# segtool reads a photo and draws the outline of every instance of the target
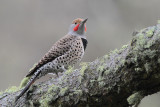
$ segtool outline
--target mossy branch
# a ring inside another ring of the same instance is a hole
[[[81,64],[81,68],[74,70],[71,68],[61,76],[58,78],[54,78],[44,82],[33,85],[18,101],[17,104],[14,104],[14,98],[18,95],[22,88],[16,88],[17,91],[11,91],[7,90],[0,95],[0,105],[3,106],[10,106],[10,107],[14,105],[18,107],[31,106],[52,107],[63,106],[61,107],[72,106],[93,106],[122,107],[126,107],[134,105],[137,106],[141,100],[146,96],[160,91],[160,30],[160,23],[155,26],[146,28],[138,32],[134,33],[133,38],[128,45],[123,46],[120,50],[115,50],[104,56],[95,60],[96,61]],[[23,82],[20,87],[24,86]]]

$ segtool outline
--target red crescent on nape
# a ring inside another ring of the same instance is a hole
[[[73,30],[76,31],[78,30],[79,24],[76,26],[75,26]]]
[[[87,29],[85,24],[85,26],[85,32]]]

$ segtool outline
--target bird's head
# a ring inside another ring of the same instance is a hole
[[[87,19],[84,20],[80,18],[76,18],[78,19],[73,20],[72,24],[70,25],[69,34],[77,36],[85,36],[86,28],[86,23]]]

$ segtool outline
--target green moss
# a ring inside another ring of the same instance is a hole
[[[110,73],[110,70],[105,70],[104,74],[106,75]]]
[[[70,96],[65,96],[64,100],[67,102],[68,102],[70,98],[68,97]]]
[[[4,94],[3,93],[3,91],[0,91],[0,95]]]
[[[34,107],[33,101],[29,100],[28,103],[29,101],[30,107]],[[26,107],[26,106],[25,105],[25,107]]]
[[[160,74],[155,74],[154,77],[158,79],[160,79]]]
[[[83,74],[84,76],[84,71],[85,71],[88,65],[88,63],[84,62],[80,64],[81,68],[80,72],[82,76]]]
[[[103,88],[106,84],[106,83],[102,81],[100,82],[99,83],[99,88]]]
[[[99,82],[103,80],[105,78],[103,76],[99,75],[98,80]]]
[[[105,56],[102,58],[107,59],[109,58],[108,53],[107,55],[103,55]]]
[[[128,46],[129,45],[123,45],[121,49],[119,50],[121,51],[125,50]]]
[[[148,34],[146,36],[150,38],[151,36],[152,38],[153,34],[154,28],[151,29],[146,32]]]
[[[149,48],[151,45],[152,47],[152,45],[154,41],[147,38],[151,38],[153,35],[155,28],[155,26],[152,27],[146,28],[141,30],[134,38],[132,42],[132,43],[135,42],[136,44],[134,48],[134,50],[138,50],[144,48]]]
[[[59,88],[59,87],[53,84],[52,86],[51,84],[51,86],[48,90],[46,94],[49,95],[51,93],[56,92]]]
[[[133,59],[136,63],[137,62],[138,58],[137,54]]]
[[[158,60],[158,63],[160,63],[160,57]]]
[[[5,92],[10,93],[11,93],[15,92],[19,90],[19,87],[13,86],[5,90]]]
[[[136,73],[137,72],[142,71],[142,68],[135,68]]]
[[[151,41],[147,42],[147,43],[144,47],[144,48],[148,48],[152,46],[153,42],[154,41]]]
[[[40,100],[40,107],[50,107],[49,103],[50,99],[50,98],[47,97],[47,98]]]
[[[20,86],[18,87],[14,86],[10,87],[3,92],[3,91],[0,92],[0,96],[1,95],[6,92],[8,93],[12,93],[17,91],[21,88],[25,86],[27,82],[27,78],[24,78],[21,82]]]
[[[49,85],[49,88],[47,92],[47,93],[51,93],[53,89],[55,86],[53,83],[50,87]]]
[[[108,55],[108,60],[110,57],[111,56],[119,53],[119,50],[117,49],[113,49],[115,50],[110,51]]]
[[[67,91],[68,91],[68,87],[64,87],[66,88],[62,88],[59,94],[60,96],[64,96]]]
[[[141,46],[139,47],[143,47],[145,45],[146,41],[143,34],[141,33],[139,34],[138,34],[137,38],[138,36],[137,41],[136,43],[138,45],[135,47]]]
[[[128,46],[129,45],[124,45],[123,44],[122,49],[126,49]]]
[[[82,76],[78,77],[78,80],[81,84],[81,81],[84,75],[86,68],[87,70],[88,64],[89,63],[84,62],[80,64],[81,68],[80,71],[80,75]]]
[[[30,78],[31,77],[25,77],[21,82],[19,87],[22,88],[25,86],[26,86],[26,85],[28,82]]]
[[[66,70],[65,74],[69,74],[73,72],[74,70],[72,69],[75,69],[71,66],[69,66],[67,72]]]
[[[104,67],[105,66],[101,65],[97,67],[97,71],[101,71],[100,72],[104,70]]]
[[[40,93],[43,92],[43,88],[38,89],[40,90]]]
[[[144,64],[145,69],[148,74],[151,68],[149,63],[145,63],[147,64]]]
[[[140,101],[140,99],[144,98],[139,94],[141,93],[136,92],[138,93],[132,94],[129,98],[128,96],[127,100],[130,105],[133,105]]]
[[[58,91],[59,87],[53,84],[53,85],[50,86],[46,94],[42,96],[40,102],[39,100],[40,106],[41,107],[51,107],[50,103],[54,101],[58,96],[59,91],[58,93]]]
[[[83,93],[82,90],[74,90],[73,94],[77,95],[79,98],[81,97]]]
[[[111,51],[111,54],[115,54],[119,52],[118,49],[114,49],[116,50]]]
[[[125,59],[122,59],[121,62],[123,65],[125,63]]]
[[[149,49],[145,51],[144,52],[143,54],[147,56],[149,56],[149,58],[151,58],[155,57],[157,51],[155,50],[151,50]]]
[[[100,63],[103,64],[105,60],[105,58],[103,56],[100,60]]]
[[[82,91],[83,90],[77,90],[73,93],[77,93],[81,96],[83,94]]]

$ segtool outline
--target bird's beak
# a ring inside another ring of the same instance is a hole
[[[80,23],[85,24],[87,22],[88,18],[84,20]]]
[[[82,29],[83,29],[86,22],[87,22],[88,18],[84,20],[80,23],[80,24],[79,28]]]

